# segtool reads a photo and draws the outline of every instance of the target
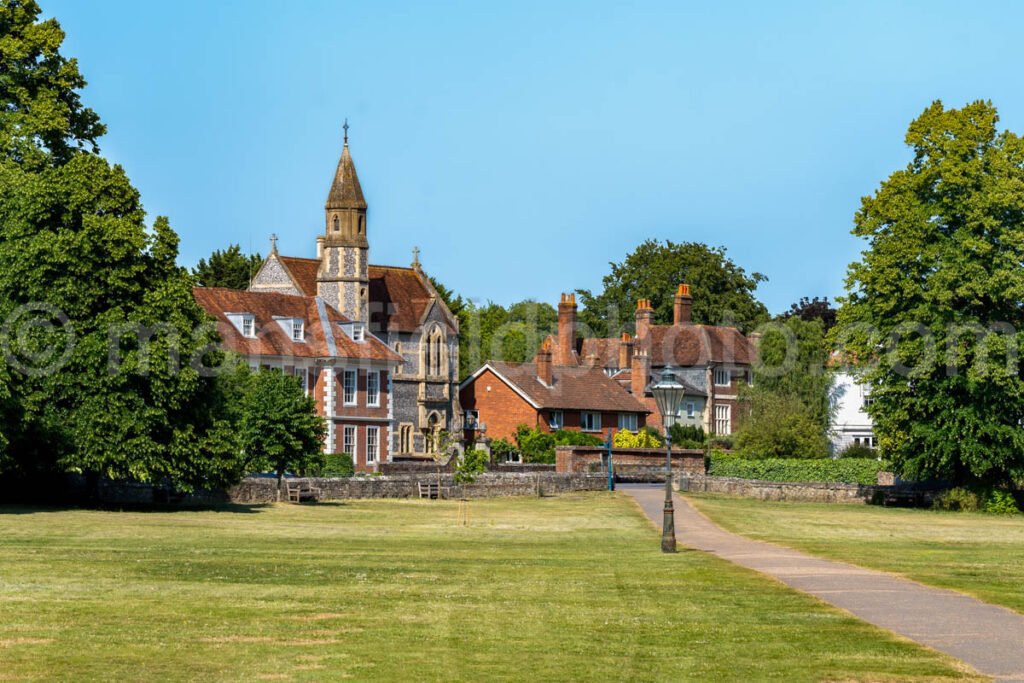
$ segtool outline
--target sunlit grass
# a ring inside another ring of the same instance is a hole
[[[691,497],[699,509],[727,529],[755,538],[776,542],[822,556],[901,574],[924,583],[969,593],[984,600],[1024,612],[1024,515],[1005,516],[868,506],[773,502],[703,495]]]
[[[469,503],[469,526],[457,525],[458,503],[431,501],[355,501],[343,504],[291,505],[184,512],[53,511],[0,507],[0,680],[130,681],[541,680],[935,680],[965,676],[950,659],[901,640],[766,579],[702,553],[660,554],[658,536],[629,499],[604,493],[551,498],[493,499]]]

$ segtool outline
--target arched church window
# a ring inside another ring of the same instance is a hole
[[[339,231],[339,220],[338,216],[334,216],[333,219],[333,231],[335,232]]]

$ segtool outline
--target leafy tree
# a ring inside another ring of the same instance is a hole
[[[96,139],[105,131],[95,113],[81,105],[77,89],[85,85],[75,62],[58,54],[63,34],[55,20],[38,22],[39,6],[27,0],[0,1],[0,295],[0,319],[6,320],[3,351],[11,371],[8,386],[13,414],[3,430],[12,454],[0,463],[7,472],[74,471],[96,476],[167,482],[180,488],[221,485],[237,478],[239,465],[236,443],[232,437],[229,380],[222,386],[203,372],[206,360],[214,360],[215,331],[192,298],[189,274],[176,265],[178,238],[163,217],[148,230],[139,196],[120,167],[112,166],[96,154]]]
[[[647,240],[620,263],[611,263],[611,272],[603,278],[603,290],[599,295],[585,289],[577,292],[584,309],[580,315],[581,322],[596,336],[615,336],[633,326],[636,302],[642,298],[650,299],[654,308],[654,321],[658,324],[671,324],[674,316],[674,297],[676,284],[690,283],[694,295],[692,313],[693,322],[708,324],[733,323],[747,332],[768,319],[767,309],[753,296],[757,286],[768,278],[759,273],[748,274],[725,255],[725,249],[694,243]]]
[[[454,471],[454,482],[461,484],[470,484],[476,481],[477,476],[485,471],[488,461],[488,455],[486,451],[479,449],[469,449],[457,460]]]
[[[201,259],[192,272],[197,284],[204,287],[221,287],[240,290],[248,289],[252,278],[262,264],[263,259],[258,252],[247,256],[242,253],[238,244],[232,244],[224,251],[216,250],[210,255],[209,260]]]
[[[819,320],[822,324],[826,333],[835,327],[837,310],[832,307],[827,297],[810,299],[802,296],[798,303],[791,304],[790,309],[781,316],[783,319],[793,317],[806,321]]]
[[[321,448],[326,431],[324,419],[317,414],[315,400],[306,394],[297,378],[278,371],[269,370],[254,373],[242,401],[239,437],[250,468],[255,471],[273,470],[277,474],[279,498],[283,487],[284,472],[299,472],[309,469],[323,468],[327,462]]]
[[[736,444],[742,456],[756,458],[819,458],[827,456],[829,444],[825,433],[800,400],[795,396],[771,392],[762,392],[751,403],[751,408],[743,426],[736,436]]]
[[[1022,340],[1020,329],[1024,288],[1024,140],[1013,132],[997,130],[998,114],[991,102],[974,102],[961,109],[947,109],[937,100],[910,124],[905,141],[914,151],[913,161],[887,178],[873,195],[863,198],[852,233],[868,241],[861,260],[850,266],[835,336],[850,361],[859,363],[863,380],[871,384],[872,403],[867,409],[874,422],[882,455],[892,460],[899,475],[914,479],[939,478],[1000,484],[1024,477],[1024,383],[1015,357]]]
[[[778,320],[761,328],[763,335],[759,343],[759,355],[753,371],[753,386],[741,387],[741,401],[747,413],[736,437],[736,444],[744,454],[754,457],[825,457],[828,453],[828,432],[834,408],[830,400],[832,377],[825,369],[828,353],[821,320],[805,321],[795,316]]]
[[[39,170],[42,166],[65,164],[79,151],[84,149],[98,152],[96,141],[106,132],[96,113],[82,104],[78,91],[86,85],[75,59],[64,58],[59,51],[65,35],[55,18],[39,22],[40,8],[35,0],[4,0],[0,5],[0,104],[0,157],[21,164],[28,169]]]

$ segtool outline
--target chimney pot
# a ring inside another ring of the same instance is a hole
[[[685,325],[690,323],[692,318],[692,297],[690,293],[690,288],[688,284],[680,284],[674,299],[674,326],[680,326]]]

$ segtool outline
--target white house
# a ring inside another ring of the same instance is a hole
[[[869,388],[865,385],[858,383],[854,375],[848,372],[840,371],[835,373],[832,393],[832,400],[836,409],[830,435],[834,454],[838,453],[851,444],[859,444],[873,448],[877,446],[871,419],[864,409],[870,402]]]

